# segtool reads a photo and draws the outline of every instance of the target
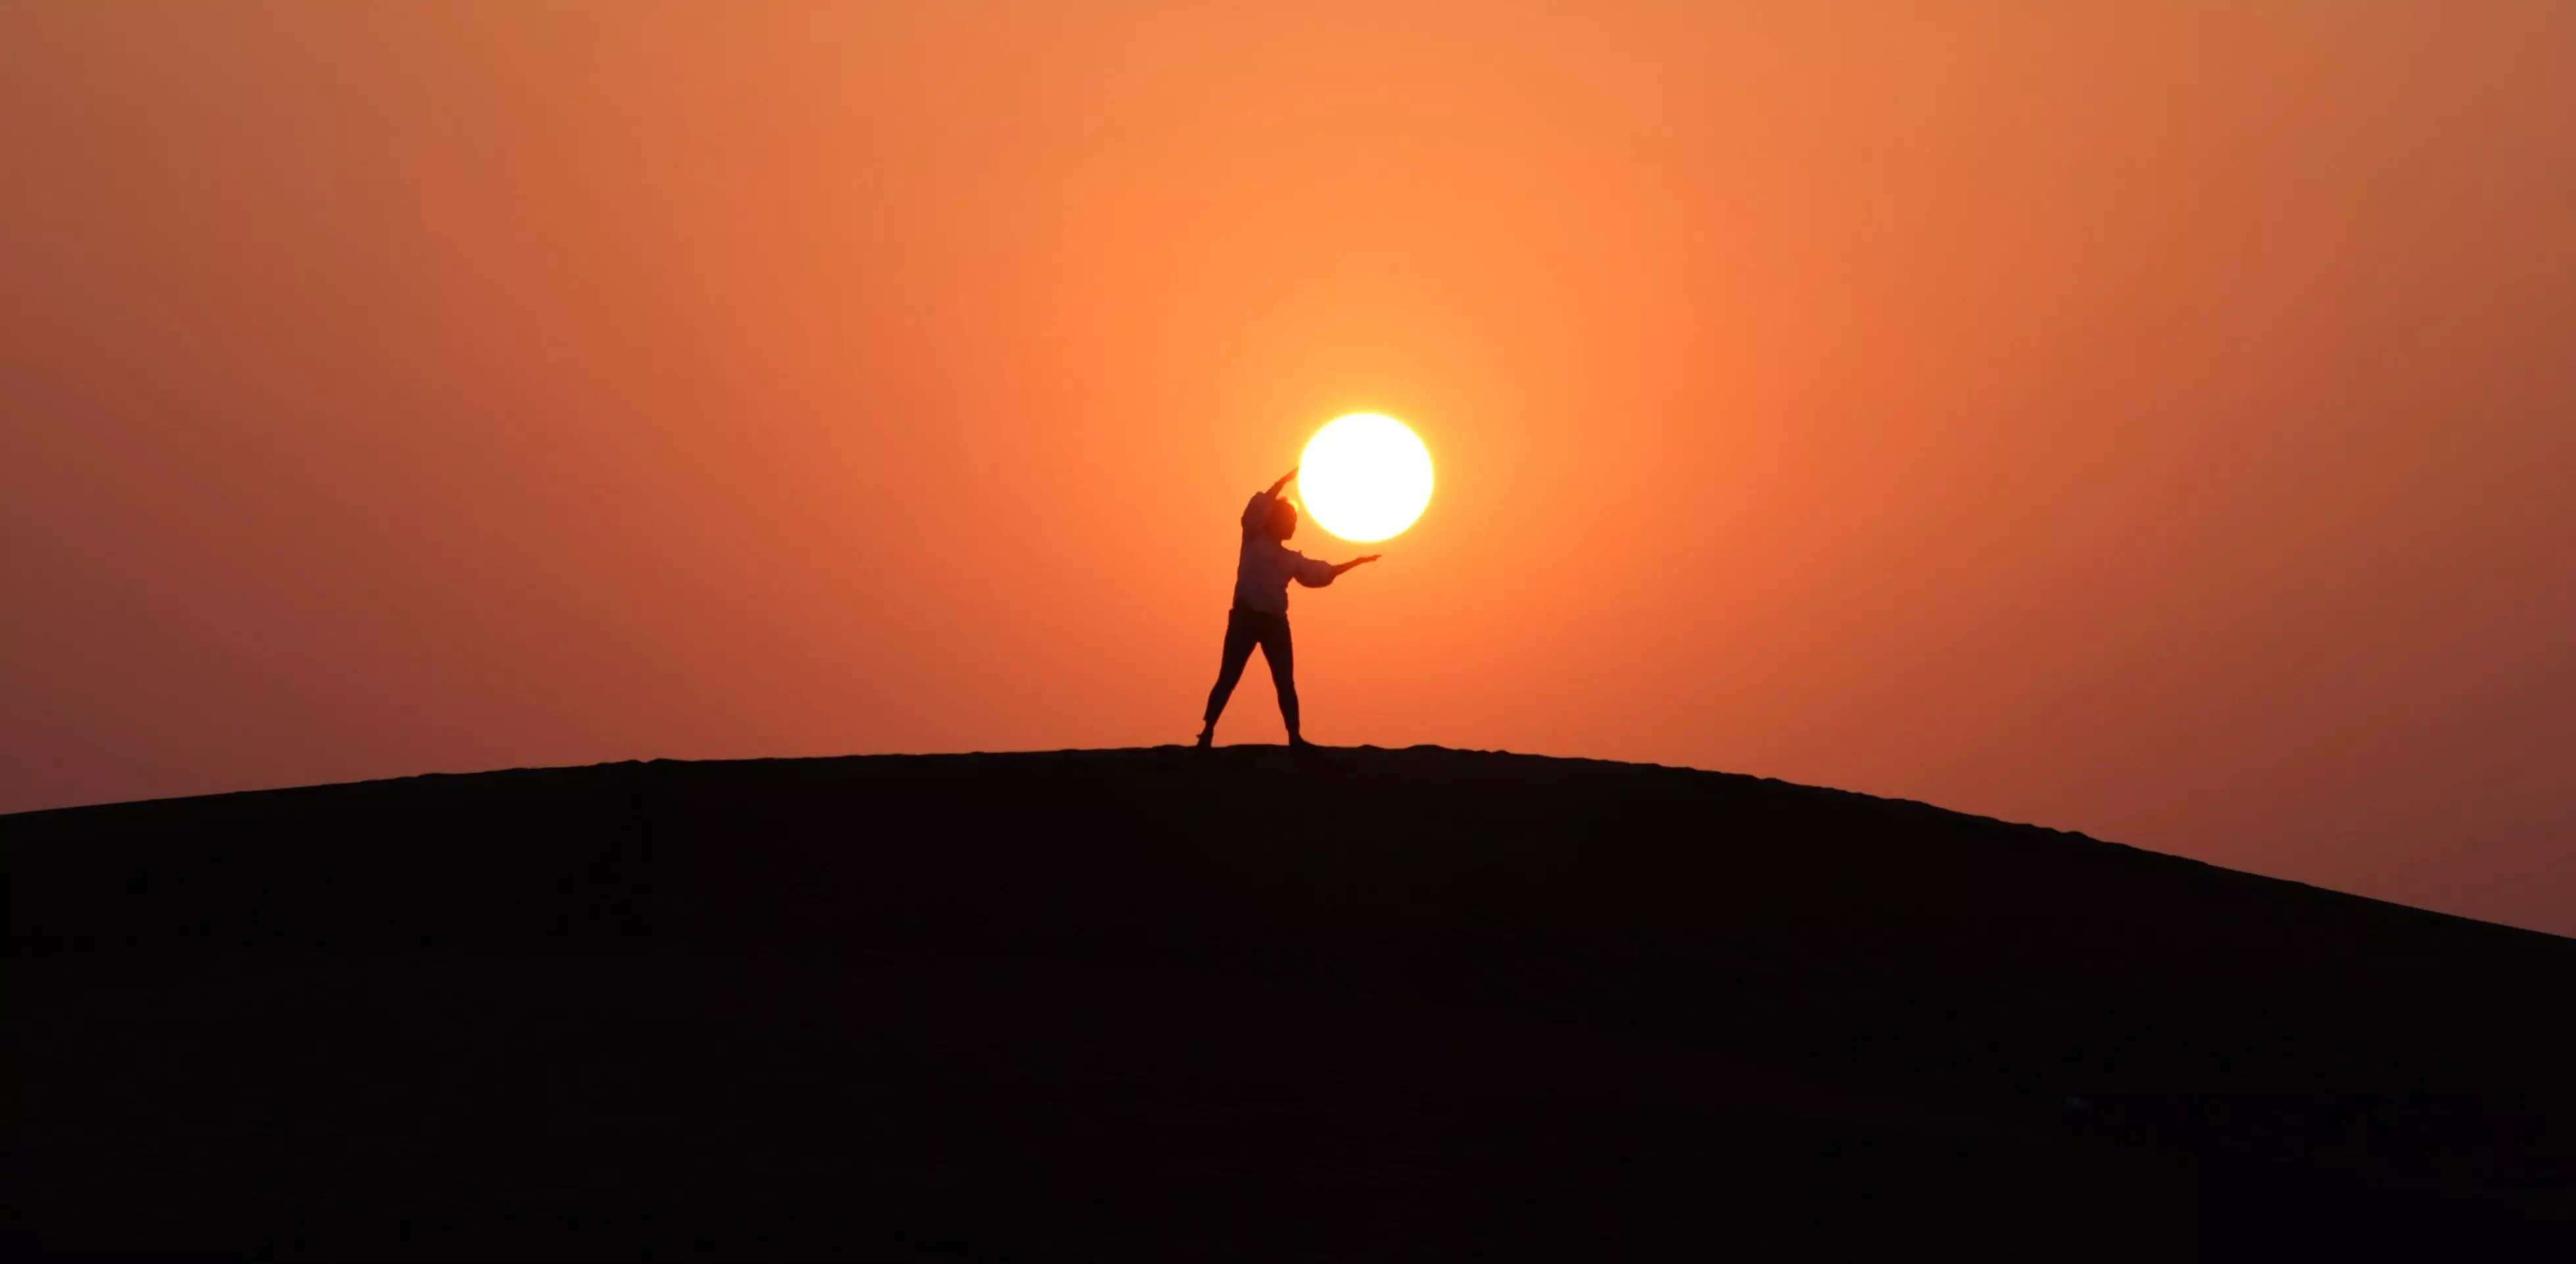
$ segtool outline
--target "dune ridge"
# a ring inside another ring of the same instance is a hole
[[[1680,1258],[1727,1246],[1894,1257],[1942,1244],[2089,1256],[2538,1243],[2576,1229],[2575,942],[2258,877],[2112,843],[1908,803],[1704,771],[1463,751],[1240,747],[618,765],[441,776],[0,817],[0,931],[15,979],[6,1236],[47,1251],[824,1256],[942,1259],[1221,1258]]]

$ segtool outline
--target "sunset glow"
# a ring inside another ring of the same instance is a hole
[[[1316,450],[1283,492],[1311,516],[1288,546],[1327,562],[1388,553],[1324,595],[1296,588],[1298,671],[1318,743],[1504,749],[1708,768],[1920,800],[2491,920],[2576,934],[2576,495],[2576,3],[2403,0],[2358,5],[1368,4],[444,4],[0,4],[0,349],[0,811],[478,769],[649,759],[1148,746],[1186,738],[1209,687],[1246,498]],[[1421,489],[1402,513],[1351,518],[1317,429],[1363,409],[1418,430]],[[1225,740],[1284,740],[1258,661]]]

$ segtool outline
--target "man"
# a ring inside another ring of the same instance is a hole
[[[1292,579],[1305,586],[1321,588],[1352,567],[1377,560],[1380,555],[1367,555],[1336,565],[1306,557],[1284,545],[1297,529],[1298,510],[1279,495],[1297,473],[1294,468],[1265,491],[1256,493],[1244,509],[1237,578],[1224,641],[1220,674],[1210,694],[1196,745],[1202,749],[1212,746],[1214,728],[1257,644],[1270,669],[1291,748],[1305,748],[1293,675],[1293,649],[1287,616],[1287,583]]]

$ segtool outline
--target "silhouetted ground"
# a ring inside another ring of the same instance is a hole
[[[1704,1259],[1729,1246],[1767,1256],[1909,1257],[1943,1246],[2041,1257],[2556,1252],[2576,1240],[2576,944],[1927,807],[1712,773],[1438,750],[1240,748],[611,766],[440,777],[0,817],[0,932],[8,947],[0,1250],[316,1258],[1338,1259]]]

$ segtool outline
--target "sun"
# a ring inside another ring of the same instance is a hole
[[[1433,487],[1433,467],[1428,451],[1411,429],[1391,417],[1357,412],[1337,419],[1320,428],[1305,448],[1298,473],[1300,496],[1309,515],[1326,531],[1345,540],[1362,543],[1386,540],[1404,531],[1416,521],[1427,506]]]

